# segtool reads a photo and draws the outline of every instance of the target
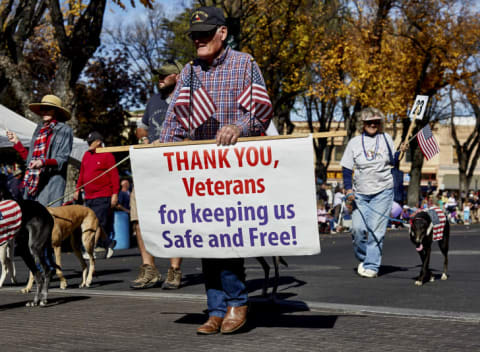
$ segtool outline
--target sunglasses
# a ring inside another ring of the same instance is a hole
[[[381,122],[380,120],[371,120],[369,121],[365,121],[365,124],[368,125],[373,125],[378,126],[382,123]]]
[[[55,108],[48,106],[41,106],[40,105],[39,110],[41,113],[54,112],[55,110]]]
[[[195,41],[196,40],[200,40],[209,38],[214,36],[216,32],[218,27],[215,28],[209,31],[193,32],[191,32],[187,35],[189,36],[191,40]]]

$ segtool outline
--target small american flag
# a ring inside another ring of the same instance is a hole
[[[6,241],[12,238],[19,231],[21,224],[22,218],[22,214],[19,204],[12,200],[6,200],[4,201],[0,201],[0,244],[2,244]]]
[[[216,106],[206,90],[202,86],[201,82],[198,78],[194,71],[185,79],[174,106],[174,111],[177,116],[177,118],[186,130],[195,129],[200,126],[211,117],[216,110]],[[191,105],[192,115],[190,117],[190,94],[194,97]],[[192,93],[190,87],[192,85]]]
[[[238,103],[248,111],[250,111],[258,119],[262,122],[266,121],[271,117],[273,110],[272,105],[260,74],[256,66],[252,68],[252,82],[243,92],[237,99]]]
[[[433,157],[440,152],[438,144],[433,135],[428,123],[423,129],[418,132],[417,136],[417,140],[419,144],[421,150],[427,160],[429,160]]]
[[[443,211],[438,207],[432,207],[428,209],[428,212],[432,220],[433,228],[433,241],[437,241],[442,240],[443,236],[443,233],[446,221],[446,217]]]

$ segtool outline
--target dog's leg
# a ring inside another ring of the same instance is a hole
[[[100,237],[100,232],[102,231],[100,226],[98,225],[96,232],[94,232],[90,229],[82,233],[82,242],[86,250],[89,254],[89,264],[88,273],[85,284],[86,287],[90,287],[93,279],[93,275],[95,272],[95,259],[93,253],[94,253],[94,249],[96,245],[97,231]]]
[[[83,235],[77,233],[77,231],[75,231],[72,235],[70,239],[71,245],[75,255],[79,261],[81,266],[82,274],[82,281],[79,287],[82,288],[86,286],[87,278],[87,265],[83,257],[81,250],[80,240],[77,236],[81,236]],[[90,255],[89,256],[93,257],[93,253],[91,249],[89,248],[90,249],[85,248],[86,252]]]
[[[60,283],[60,289],[66,290],[67,286],[68,286],[67,281],[63,275],[63,273],[61,269],[62,264],[61,263],[61,243],[60,245],[56,244],[52,244],[55,255],[55,260],[58,266],[56,269],[56,273],[59,279]]]
[[[256,257],[257,260],[261,265],[263,269],[264,273],[264,281],[262,289],[262,296],[266,297],[267,295],[268,288],[269,284],[269,273],[270,267],[266,261],[264,257]]]
[[[29,274],[29,278],[26,285],[20,292],[23,293],[28,293],[32,290],[33,284],[35,280],[34,276],[30,270]]]
[[[426,255],[426,268],[428,277],[430,282],[434,282],[435,280],[435,278],[431,270],[430,269],[429,265],[431,254],[431,246],[426,249],[427,254]]]
[[[2,273],[0,277],[0,287],[2,287],[6,278],[8,271],[7,259],[8,255],[8,247],[7,249],[8,243],[6,243],[1,246],[0,247],[0,260],[2,269]]]
[[[426,274],[427,267],[426,264],[426,248],[423,248],[419,253],[422,263],[422,265],[420,273],[416,281],[415,280],[415,285],[419,286],[423,285]]]
[[[278,287],[279,283],[279,257],[277,256],[273,256],[272,258],[274,267],[275,277],[274,275],[274,280],[271,297],[272,297],[272,300],[275,300]]]
[[[449,225],[450,224],[446,223],[442,240],[439,241],[439,246],[441,251],[444,256],[444,260],[443,271],[441,278],[441,280],[447,280],[448,276],[447,272],[448,270],[448,260],[449,240]]]
[[[9,241],[9,242],[7,250],[7,258],[8,260],[7,265],[10,275],[12,284],[17,284],[16,275],[16,270],[14,260],[14,251],[13,253],[14,244],[13,239]]]
[[[42,284],[42,275],[38,269],[36,265],[35,260],[30,252],[27,247],[26,250],[21,251],[20,255],[29,269],[30,269],[30,277],[34,278],[36,283],[36,291],[33,302],[27,302],[26,306],[37,306],[39,301],[40,291],[40,287]],[[29,292],[33,284],[32,283],[27,291],[28,283],[26,288],[22,290],[23,294]],[[33,283],[33,279],[31,280]],[[30,285],[30,278],[29,282]]]

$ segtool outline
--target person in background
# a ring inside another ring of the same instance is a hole
[[[352,208],[352,231],[354,254],[360,262],[357,268],[358,275],[365,278],[376,278],[381,264],[383,249],[383,242],[393,202],[393,189],[394,185],[391,168],[398,159],[399,151],[393,156],[394,147],[391,136],[383,132],[384,115],[380,110],[373,108],[365,108],[360,113],[360,117],[363,122],[363,127],[360,135],[353,138],[347,144],[341,163],[343,170],[343,183],[346,190],[347,201]],[[356,173],[352,184],[353,169]],[[406,150],[406,146],[402,144],[402,150]],[[390,155],[395,159],[392,161]]]
[[[38,124],[33,134],[28,151],[22,144],[15,133],[11,131],[7,131],[8,140],[12,143],[14,148],[26,162],[26,169],[24,177],[24,198],[36,200],[45,206],[58,206],[62,205],[66,184],[67,166],[73,143],[73,131],[66,123],[70,118],[70,111],[63,106],[61,99],[54,95],[45,95],[39,103],[33,103],[28,106],[30,110],[41,117],[42,121]]]
[[[7,177],[7,179],[9,190],[15,200],[18,200],[23,199],[22,192],[23,194],[23,190],[22,181],[23,175],[22,171],[19,167],[14,171],[9,167],[7,171],[8,172]]]
[[[471,223],[471,211],[472,205],[468,200],[464,203],[463,208],[463,221],[465,225],[470,225]]]
[[[173,142],[188,139],[200,140],[207,139],[215,139],[217,146],[234,145],[240,136],[258,136],[265,132],[271,119],[271,111],[261,116],[254,116],[237,101],[242,93],[254,83],[265,87],[260,70],[250,55],[233,50],[226,45],[228,31],[223,11],[215,7],[202,7],[194,10],[190,18],[189,34],[196,48],[197,58],[192,64],[186,65],[181,74],[164,123],[160,138],[160,142]],[[204,275],[209,319],[197,329],[197,334],[208,335],[218,333],[227,334],[234,333],[244,326],[247,320],[248,293],[245,280],[244,258],[225,258],[227,259],[209,258],[202,259],[202,270]],[[175,103],[182,89],[190,76],[194,76],[198,82],[214,103],[214,114],[202,124],[193,130],[180,123],[175,107]]]
[[[118,210],[123,211],[127,213],[130,213],[130,183],[127,179],[123,179],[120,183],[120,190],[118,196],[118,202],[116,208]]]
[[[327,195],[326,209],[329,210],[333,207],[333,202],[334,194],[333,194],[331,185],[327,184],[325,184],[325,191]]]
[[[183,66],[174,60],[173,62],[165,64],[158,69],[154,71],[154,81],[158,82],[159,93],[152,96],[149,100],[141,122],[137,127],[136,133],[140,143],[146,144],[158,142],[169,104],[172,98],[172,94],[175,88],[177,80]],[[146,250],[138,220],[135,190],[133,190],[131,196],[131,210],[130,219],[136,235],[137,243],[141,255],[142,261],[137,278],[132,281],[130,287],[133,289],[145,289],[155,286],[160,282],[162,277],[155,265],[155,258]],[[170,264],[165,281],[162,286],[163,289],[177,289],[180,287],[182,275],[181,268],[182,258],[170,258]]]
[[[319,230],[320,233],[329,233],[330,231],[330,226],[327,217],[328,214],[326,209],[325,202],[322,200],[318,200],[317,203],[317,218]]]
[[[84,190],[84,199],[85,205],[94,211],[107,237],[103,245],[106,251],[106,258],[109,259],[113,254],[116,241],[112,238],[113,230],[113,209],[118,205],[118,194],[120,186],[119,177],[114,156],[110,153],[97,153],[96,149],[103,145],[103,137],[98,131],[93,131],[88,135],[87,140],[89,148],[85,153],[82,159],[79,176],[77,182],[77,190],[74,194],[74,200],[78,200],[80,189]]]
[[[322,201],[326,204],[328,204],[328,195],[326,191],[327,187],[326,183],[322,182],[319,187],[317,195],[317,199],[320,200],[324,200]]]

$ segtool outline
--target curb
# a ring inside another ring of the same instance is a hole
[[[320,302],[302,301],[274,300],[267,298],[254,297],[249,300],[255,303],[262,303],[266,302],[288,307],[293,307],[305,311],[312,311],[333,313],[345,315],[390,316],[407,318],[445,320],[460,322],[480,324],[480,314],[476,313],[441,311],[378,306],[371,306],[344,304]],[[206,295],[202,294],[188,294],[164,292],[145,292],[137,290],[127,291],[96,290],[88,289],[70,289],[67,291],[59,289],[50,289],[49,293],[66,295],[79,294],[87,296],[123,297],[128,298],[157,299],[169,299],[196,302],[206,302]],[[19,292],[18,288],[8,287],[4,287],[0,291],[15,292]]]

